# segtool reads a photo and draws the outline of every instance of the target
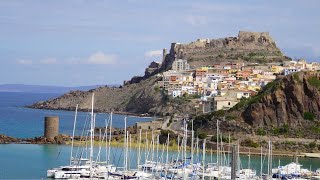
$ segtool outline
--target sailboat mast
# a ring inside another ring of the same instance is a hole
[[[216,130],[217,132],[216,137],[217,135],[216,145],[217,151],[216,149],[217,155],[217,165],[219,168],[219,122],[217,119],[217,129]]]
[[[262,145],[261,148],[261,153],[260,166],[260,175],[262,178],[262,174],[263,162],[263,156]]]
[[[267,167],[268,171],[267,175],[268,173],[268,179],[270,176],[270,167],[271,169],[270,164],[270,154],[271,156],[270,150],[271,142],[269,139],[268,146],[268,166]]]
[[[93,151],[93,139],[94,123],[94,110],[93,112],[94,104],[94,93],[92,93],[92,97],[91,116],[90,132],[90,154],[89,156],[90,168],[92,168]]]
[[[137,167],[139,169],[140,162],[141,156],[140,150],[141,152],[140,148],[141,150],[141,142],[142,136],[141,138],[142,134],[141,136],[142,132],[142,129],[139,129],[139,143],[138,147],[139,145],[138,150],[138,154]]]
[[[183,145],[184,149],[183,154],[184,158],[182,162],[183,162],[183,173],[184,171],[183,175],[183,179],[185,180],[186,178],[186,162],[187,158],[186,155],[187,139],[187,124],[185,119],[184,121],[184,144],[183,142],[184,147]]]
[[[204,180],[204,176],[205,164],[205,151],[206,139],[204,139],[203,144],[203,158],[202,162],[203,166],[202,171],[202,180]]]
[[[70,156],[70,166],[72,164],[73,154],[74,141],[75,131],[76,124],[77,118],[78,104],[76,106],[75,115],[73,128],[72,139],[71,149]]]
[[[193,166],[194,159],[193,161],[194,149],[194,136],[193,123],[193,119],[190,121],[192,122],[191,125],[192,126],[191,131],[191,163]]]
[[[107,161],[107,165],[109,165],[110,159],[111,144],[112,136],[112,124],[113,116],[113,112],[111,112],[110,116],[109,131],[109,139],[108,152],[107,157],[108,155]]]
[[[123,164],[124,170],[124,174],[126,170],[126,152],[127,154],[126,148],[127,138],[127,134],[126,127],[127,117],[125,117],[124,120],[124,127],[125,125],[124,130],[124,155],[123,159],[124,158]]]
[[[168,164],[169,155],[168,153],[169,149],[168,151],[169,147],[169,143],[170,139],[168,138],[170,138],[170,134],[168,132],[167,139],[167,146],[166,159],[166,164]],[[179,145],[179,144],[178,143],[178,145]]]

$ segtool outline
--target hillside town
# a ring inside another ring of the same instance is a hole
[[[216,63],[210,66],[190,67],[187,60],[181,59],[175,59],[170,70],[164,72],[157,75],[163,80],[158,81],[158,86],[167,92],[168,95],[174,98],[185,96],[191,96],[200,98],[201,100],[200,104],[204,113],[220,110],[225,110],[229,109],[238,103],[243,98],[247,98],[256,94],[259,90],[270,82],[281,76],[301,71],[315,71],[320,69],[320,64],[315,62],[308,63],[307,61],[303,59],[279,62],[263,63],[253,63],[241,60]],[[152,62],[155,69],[160,63]]]

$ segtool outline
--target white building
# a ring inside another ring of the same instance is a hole
[[[181,90],[174,90],[172,91],[172,95],[175,99],[175,97],[181,97],[182,95],[182,94]]]
[[[175,60],[172,65],[172,70],[174,71],[178,71],[176,72],[188,70],[190,69],[188,62],[187,64],[187,60],[179,59],[177,60]]]
[[[289,68],[291,69],[287,68],[283,70],[283,74],[286,75],[287,75],[297,72],[302,71],[299,69],[295,69],[291,68],[293,69]]]

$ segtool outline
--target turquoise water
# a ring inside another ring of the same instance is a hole
[[[46,178],[46,171],[51,168],[69,164],[70,150],[70,146],[62,145],[43,145],[10,144],[6,145],[0,145],[0,179],[37,179]],[[111,160],[114,165],[119,166],[123,166],[123,148],[119,147],[112,147]],[[314,170],[320,166],[319,159],[305,158],[300,158],[299,162],[306,168]],[[137,149],[133,149],[129,152],[130,166],[132,168],[136,168],[137,160]],[[292,158],[286,157],[274,157],[273,162],[274,167],[278,165],[280,159],[281,166],[291,162],[292,162]],[[258,175],[260,171],[260,156],[251,156],[251,167],[257,170]],[[241,155],[241,167],[246,168],[248,167],[248,156]],[[169,152],[169,160],[173,158],[177,158],[178,154],[177,152]],[[206,155],[206,162],[211,162],[211,155],[210,153]],[[266,159],[263,168],[263,172],[267,173],[267,163]],[[105,154],[101,152],[101,161],[105,160]],[[162,149],[160,148],[158,156],[161,160]],[[142,162],[144,161],[145,153],[146,152],[142,151]],[[212,162],[216,162],[216,157],[213,153]],[[166,152],[164,150],[163,159],[165,160],[166,156]],[[94,153],[96,156],[98,148],[96,146]],[[199,155],[199,159],[202,159],[202,155]],[[156,160],[156,151],[154,156]],[[76,153],[77,146],[74,151]]]
[[[21,93],[4,93],[0,92],[0,134],[4,134],[10,136],[22,138],[34,137],[43,135],[44,117],[47,116],[55,116],[55,115],[60,117],[60,133],[65,134],[70,134],[72,133],[74,118],[74,112],[68,111],[46,110],[33,109],[22,107],[28,105],[41,100],[45,100],[51,98],[59,96],[58,94],[43,94]],[[83,112],[79,112],[77,122],[77,130],[76,132],[80,133],[83,127],[85,121],[88,117],[88,113]],[[116,128],[124,127],[124,115],[113,115],[113,127],[118,127]],[[96,126],[105,126],[105,120],[110,115],[106,114],[97,114],[96,121]],[[150,118],[128,117],[127,122],[130,127],[136,123],[134,122],[143,121],[150,121]]]

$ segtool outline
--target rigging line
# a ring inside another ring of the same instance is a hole
[[[118,159],[118,161],[116,165],[118,167],[119,164],[123,153],[124,148],[122,148],[120,155]],[[124,156],[124,158],[125,158],[125,157]]]
[[[84,125],[82,129],[82,130],[79,141],[80,142],[78,147],[77,148],[76,154],[75,157],[77,157],[80,149],[81,147],[81,143],[84,139],[85,130],[87,126],[88,122],[87,124],[88,118],[88,113],[86,113],[86,115]]]

